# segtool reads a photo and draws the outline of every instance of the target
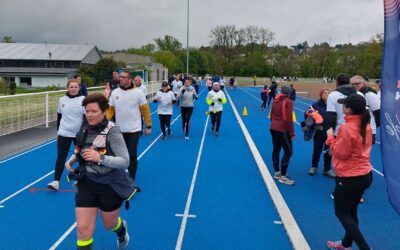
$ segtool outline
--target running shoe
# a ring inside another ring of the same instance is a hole
[[[279,182],[287,185],[294,185],[295,183],[295,181],[287,176],[288,175],[283,175],[279,178]]]
[[[187,136],[185,136],[185,140],[187,140],[187,141],[191,139]]]
[[[168,133],[168,135],[169,137],[172,133],[171,128],[169,128],[167,129]]]
[[[124,227],[125,227],[125,234],[122,236],[121,237],[117,236],[117,245],[119,249],[126,249],[129,243],[129,237],[127,223],[124,219],[122,222]]]
[[[167,136],[166,135],[162,135],[161,140],[166,140],[167,138]]]
[[[274,172],[274,174],[273,178],[279,180],[281,176],[282,176],[280,171],[276,172]]]
[[[219,132],[217,130],[215,133],[216,138],[217,137],[218,137]]]
[[[317,168],[315,167],[311,167],[308,173],[309,175],[314,176],[316,174],[317,170]]]
[[[212,124],[211,129],[213,132],[214,130],[214,126]]]
[[[341,241],[327,241],[326,246],[327,244],[328,249],[335,250],[351,250],[351,247],[344,247],[341,243]]]
[[[331,170],[326,170],[328,171],[324,171],[323,175],[331,178],[335,178],[336,177],[335,173]]]
[[[59,190],[59,181],[55,180],[51,182],[46,186],[50,189],[55,190],[57,190],[55,191]]]

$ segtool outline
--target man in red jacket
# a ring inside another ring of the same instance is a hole
[[[287,170],[290,158],[293,153],[292,142],[295,138],[294,128],[293,123],[293,103],[289,97],[291,90],[286,84],[281,87],[281,94],[277,95],[274,99],[270,114],[271,120],[270,132],[272,137],[273,148],[272,157],[275,172],[273,177],[278,180],[282,183],[288,185],[292,185],[296,182],[292,179],[287,176]],[[285,149],[284,150],[284,154],[281,161],[281,165],[279,168],[279,156],[281,148]]]

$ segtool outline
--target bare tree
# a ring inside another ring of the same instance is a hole
[[[220,50],[225,58],[225,59],[229,60],[233,58],[235,53],[234,49],[236,45],[236,27],[233,25],[228,25],[224,26],[218,26],[215,28],[211,30],[211,45],[216,48]]]
[[[262,54],[264,54],[267,47],[268,47],[269,43],[273,41],[274,39],[274,32],[271,31],[267,28],[260,28],[259,31],[259,37],[261,45]]]
[[[247,45],[250,47],[250,53],[254,52],[255,46],[258,42],[260,38],[260,28],[256,26],[252,25],[250,25],[245,28],[245,31]]]

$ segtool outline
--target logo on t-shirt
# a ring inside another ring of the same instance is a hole
[[[119,96],[116,96],[116,100],[120,99],[119,98]]]

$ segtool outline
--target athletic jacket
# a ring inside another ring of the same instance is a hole
[[[275,98],[272,106],[270,115],[271,119],[271,122],[270,129],[280,132],[289,132],[290,135],[293,139],[295,136],[293,122],[293,104],[292,100],[290,100],[288,96],[283,94],[278,94]]]
[[[219,90],[220,91],[216,92],[213,90],[211,90],[208,94],[206,98],[206,101],[209,106],[209,111],[212,112],[216,112],[221,111],[223,110],[223,106],[221,106],[227,102],[227,100],[223,91]]]
[[[193,107],[194,105],[194,100],[198,98],[198,96],[194,87],[192,86],[185,86],[181,87],[176,98],[181,98],[181,107]]]
[[[344,118],[346,123],[345,123],[339,128],[336,139],[332,134],[328,136],[326,143],[330,148],[332,155],[332,162],[336,175],[340,177],[349,177],[366,175],[372,170],[372,166],[370,162],[370,153],[372,145],[372,131],[370,125],[367,125],[366,134],[366,143],[363,144],[359,128],[361,120],[361,115],[346,115]]]

